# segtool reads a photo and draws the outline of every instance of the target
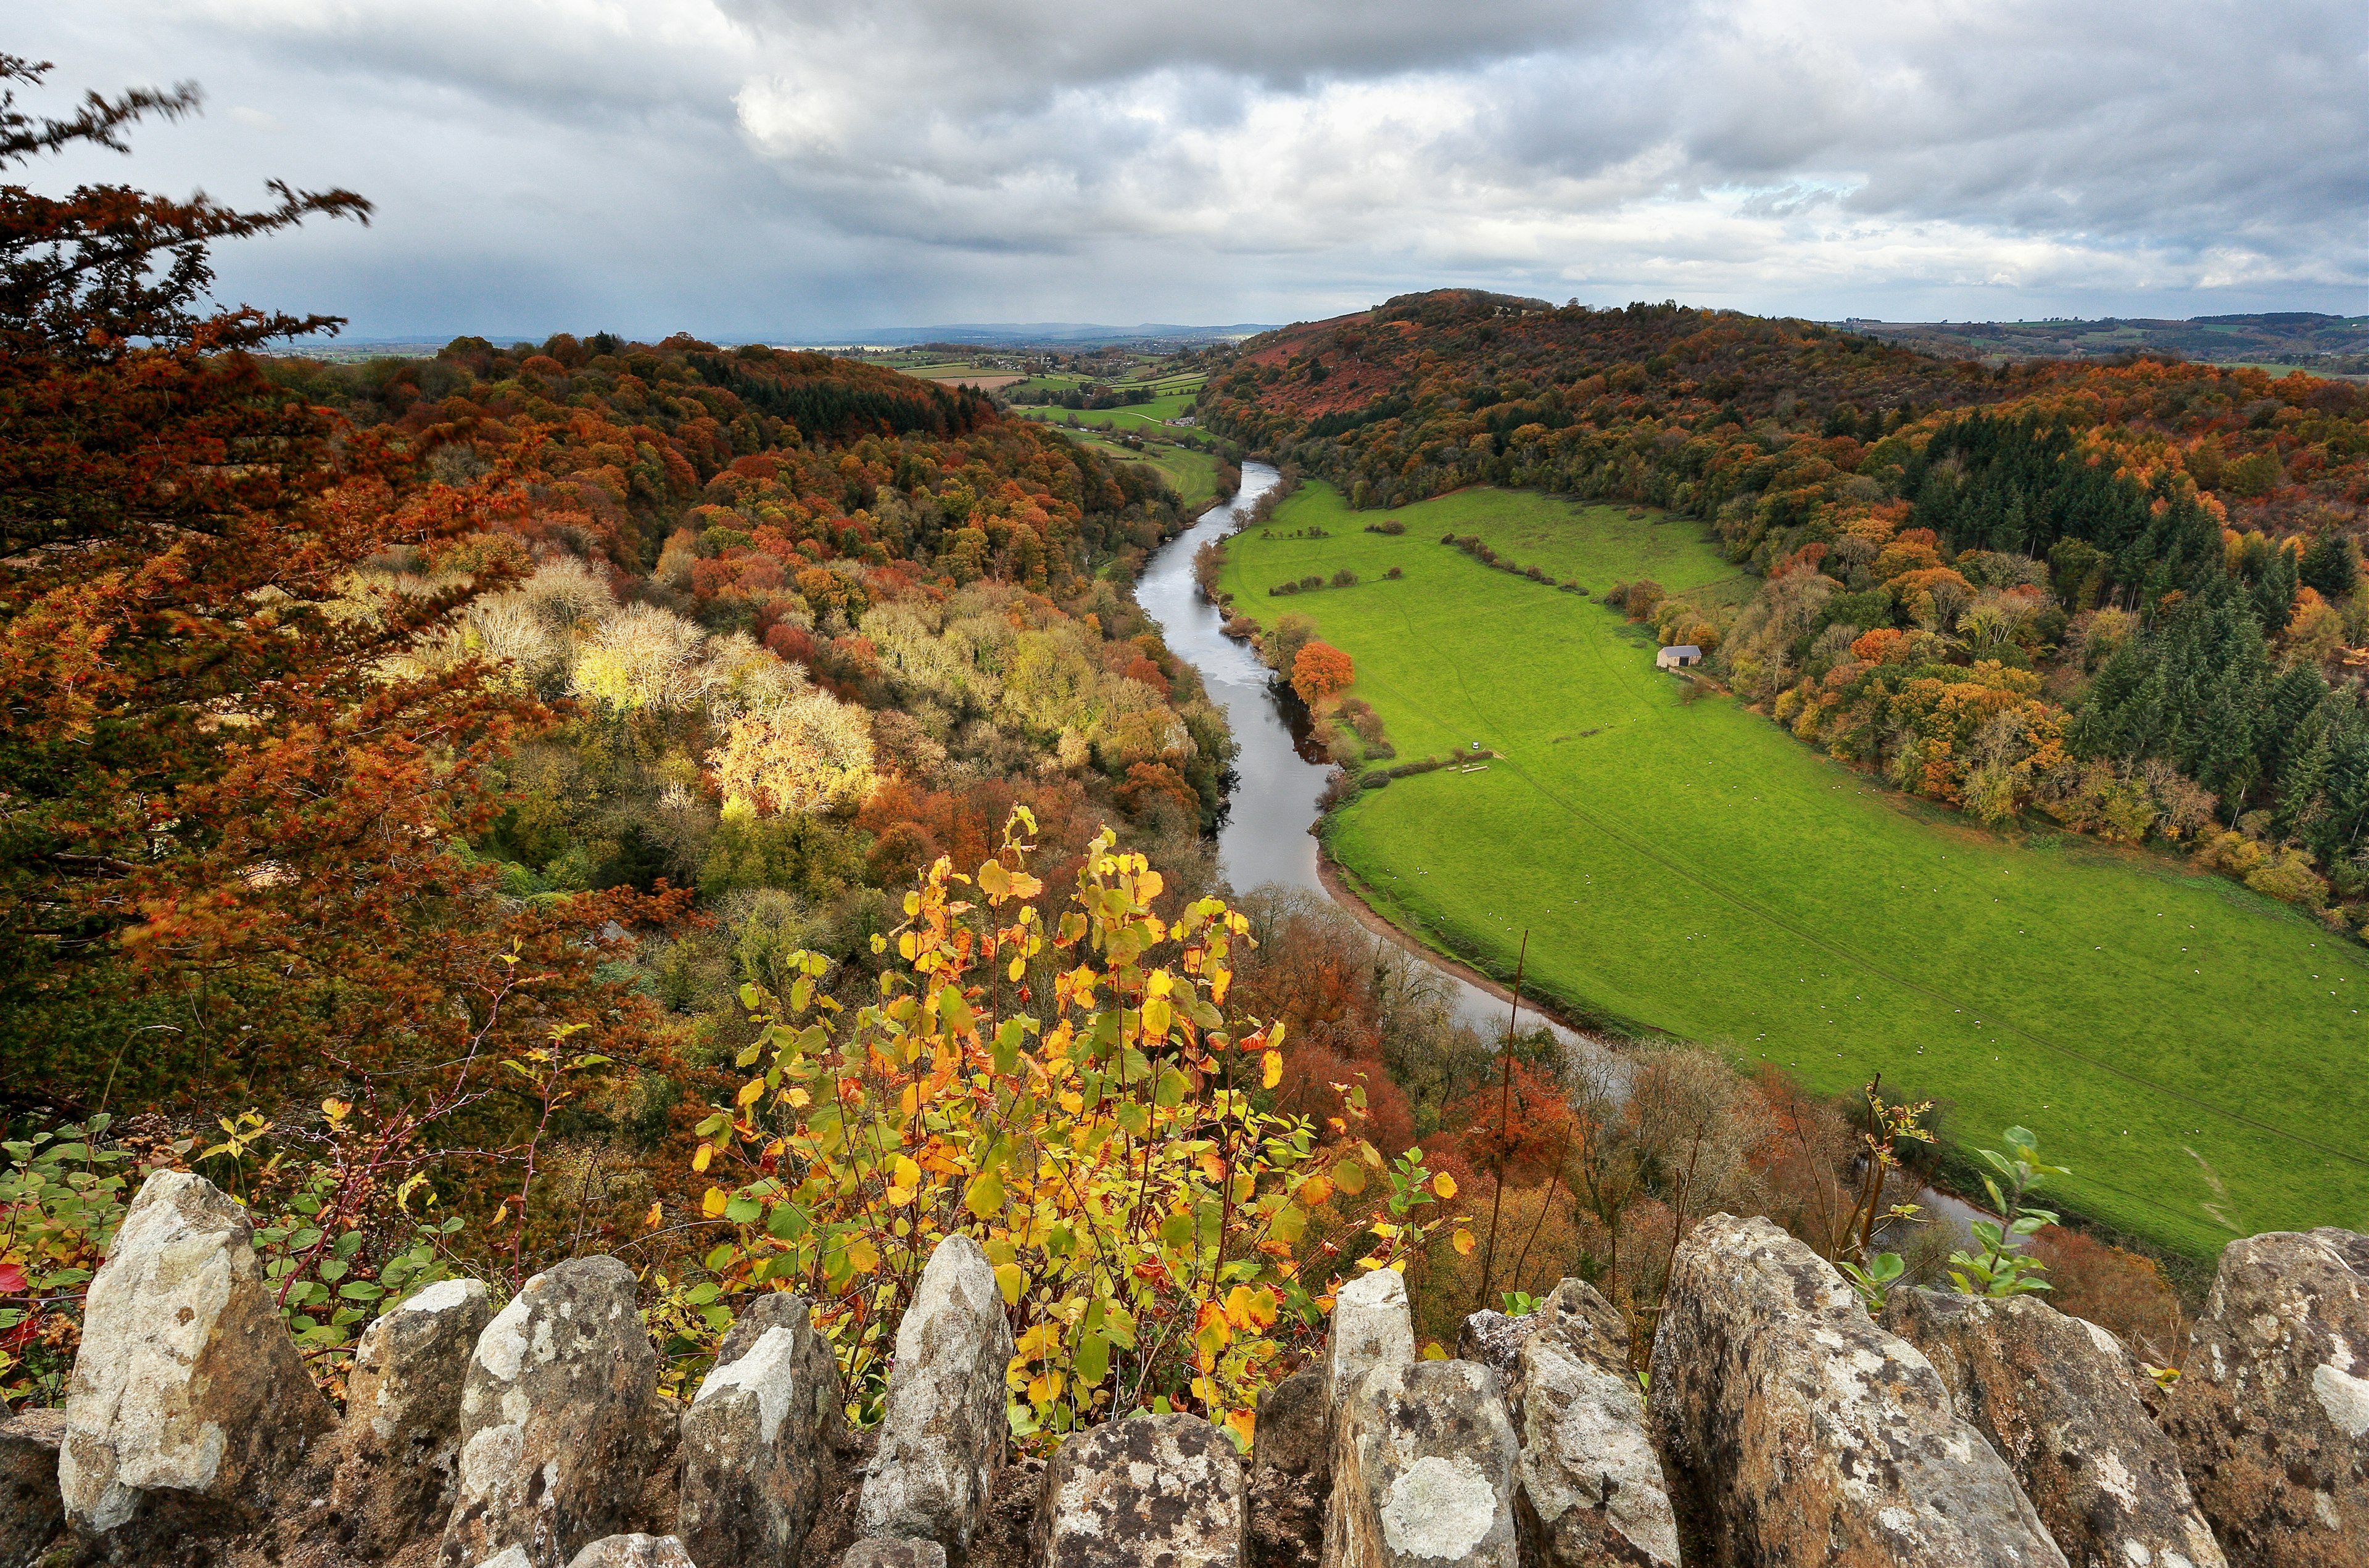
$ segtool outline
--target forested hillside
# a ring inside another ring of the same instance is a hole
[[[1617,585],[1619,603],[1671,640],[1704,645],[1725,680],[1804,738],[1995,823],[2034,811],[2105,838],[2176,844],[2278,898],[2362,912],[2369,871],[2369,724],[2358,686],[2369,629],[2356,545],[2369,504],[2369,391],[2340,382],[2186,363],[1983,365],[1935,358],[1824,326],[1649,305],[1606,312],[1451,291],[1258,338],[1204,396],[1206,423],[1333,480],[1357,507],[1387,507],[1483,481],[1642,503],[1701,519],[1764,584],[1741,611],[1707,613],[1650,584]]]

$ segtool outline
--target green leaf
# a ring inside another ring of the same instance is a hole
[[[1362,1193],[1367,1184],[1368,1173],[1364,1165],[1353,1157],[1341,1162],[1333,1167],[1331,1175],[1335,1186],[1343,1192],[1354,1196]]]
[[[1194,1216],[1188,1213],[1171,1213],[1161,1221],[1158,1232],[1162,1242],[1173,1249],[1181,1249],[1190,1244],[1195,1237],[1196,1227]]]
[[[360,1301],[374,1301],[383,1298],[387,1292],[380,1285],[368,1281],[349,1281],[339,1288],[338,1295],[345,1299]]]
[[[1271,1227],[1271,1232],[1275,1238],[1288,1243],[1298,1242],[1304,1232],[1307,1217],[1304,1211],[1295,1206],[1288,1205],[1275,1215]]]
[[[1190,1093],[1191,1085],[1189,1078],[1183,1071],[1172,1067],[1162,1072],[1155,1090],[1155,1103],[1164,1108],[1171,1108],[1182,1104]]]
[[[754,1222],[762,1216],[763,1207],[757,1199],[745,1196],[736,1196],[727,1201],[725,1216],[730,1223],[746,1224]]]
[[[1087,1333],[1081,1335],[1077,1347],[1074,1364],[1076,1374],[1082,1386],[1088,1388],[1100,1384],[1109,1374],[1109,1341],[1100,1333]]]
[[[784,1202],[773,1206],[767,1216],[766,1230],[774,1239],[784,1242],[795,1242],[807,1233],[810,1227],[810,1219],[804,1210],[793,1203]]]

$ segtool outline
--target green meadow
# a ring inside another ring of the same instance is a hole
[[[1740,599],[1750,590],[1689,521],[1480,489],[1390,511],[1351,512],[1330,488],[1310,483],[1282,506],[1266,532],[1236,535],[1225,579],[1238,611],[1265,623],[1299,612],[1356,661],[1356,694],[1380,714],[1402,760],[1483,748],[1501,754],[1483,768],[1413,775],[1357,795],[1327,829],[1328,849],[1381,911],[1435,945],[1509,978],[1524,931],[1529,934],[1526,985],[1576,1016],[1707,1042],[1748,1068],[1770,1060],[1822,1093],[1848,1093],[1878,1072],[1892,1093],[1936,1099],[1948,1141],[1971,1150],[2020,1122],[2074,1175],[2050,1185],[2068,1207],[2200,1258],[2234,1235],[2327,1224],[2369,1226],[2369,952],[2226,880],[2036,826],[2002,836],[1837,763],[1722,695],[1683,701],[1684,681],[1654,670],[1652,636],[1593,598],[1618,579],[1651,576],[1674,592]],[[1585,585],[1587,598],[1485,567],[1439,541],[1447,532],[1481,534],[1504,555]],[[1360,583],[1276,599],[1269,587],[1346,567]],[[1396,537],[1362,532],[1386,518],[1407,527]]]
[[[1064,429],[1065,435],[1119,461],[1156,469],[1168,479],[1189,511],[1196,511],[1215,501],[1217,495],[1217,458],[1213,452],[1159,443],[1148,443],[1139,451],[1084,429]]]

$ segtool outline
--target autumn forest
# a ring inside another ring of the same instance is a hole
[[[1246,534],[1400,539],[1426,503],[1618,530],[1683,527],[1719,553],[1722,592],[1638,573],[1585,584],[1454,529],[1436,556],[1562,589],[1630,637],[1702,650],[1671,703],[1732,699],[1862,784],[1929,803],[1956,832],[2081,834],[2224,878],[2262,920],[2299,919],[2350,953],[2369,922],[2368,388],[2356,379],[2160,359],[1979,358],[1813,322],[1655,303],[1610,310],[1453,289],[1250,337],[1081,354],[967,345],[958,375],[878,353],[580,332],[388,356],[329,352],[341,322],[219,301],[219,253],[373,216],[362,195],[278,188],[256,209],[107,184],[41,195],[31,172],[62,149],[117,149],[196,109],[189,89],[90,98],[63,119],[27,109],[49,67],[0,60],[0,1395],[12,1409],[62,1401],[91,1276],[145,1174],[195,1169],[246,1205],[287,1322],[324,1391],[340,1398],[360,1329],[427,1283],[468,1275],[505,1296],[558,1259],[612,1253],[630,1266],[671,1389],[692,1386],[753,1293],[800,1290],[845,1375],[851,1420],[876,1421],[897,1326],[936,1240],[977,1237],[1019,1328],[1008,1415],[1024,1446],[1133,1408],[1201,1412],[1247,1442],[1261,1394],[1309,1359],[1342,1281],[1379,1266],[1406,1271],[1425,1339],[1585,1276],[1620,1311],[1642,1370],[1682,1238],[1716,1210],[1768,1215],[1864,1284],[1946,1278],[1968,1233],[1924,1222],[1997,1128],[1960,1125],[1903,1074],[1826,1093],[1723,1043],[1571,1004],[1602,1059],[1538,1024],[1474,1026],[1425,940],[1349,898],[1226,874],[1219,836],[1247,799],[1229,713],[1136,596],[1150,563],[1257,470],[1273,490],[1225,516]],[[1364,590],[1353,569],[1292,578],[1226,629],[1265,662],[1298,755],[1331,768],[1325,822],[1390,785],[1489,760],[1393,750],[1370,658],[1291,612]],[[2021,1270],[2169,1366],[2210,1260],[2066,1207],[1980,1266]],[[1224,597],[1222,541],[1197,563],[1204,595]],[[1509,878],[1535,868],[1519,833],[1500,846]]]

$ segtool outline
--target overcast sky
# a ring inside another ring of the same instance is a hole
[[[2369,14],[2357,0],[48,0],[17,7],[0,48],[55,62],[61,90],[197,81],[208,97],[202,119],[138,132],[135,155],[52,160],[29,175],[43,187],[90,177],[258,200],[267,177],[357,189],[378,205],[373,225],[326,224],[224,252],[222,292],[234,301],[348,315],[357,337],[686,331],[727,341],[949,322],[1272,323],[1355,310],[1397,292],[1457,283],[1603,304],[1666,297],[1760,312],[1917,319],[2369,309]]]

